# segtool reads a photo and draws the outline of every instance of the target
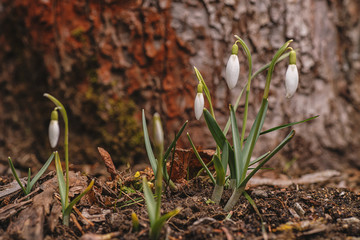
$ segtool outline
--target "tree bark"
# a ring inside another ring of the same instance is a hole
[[[148,118],[157,111],[162,117],[169,141],[185,120],[191,120],[187,129],[191,134],[195,143],[205,148],[215,147],[203,120],[195,121],[193,106],[197,82],[192,66],[199,68],[211,91],[218,122],[224,127],[229,114],[228,104],[233,103],[246,82],[248,66],[245,55],[240,51],[241,72],[239,82],[233,91],[228,90],[224,79],[226,63],[237,33],[247,43],[252,54],[254,71],[269,62],[278,48],[289,39],[293,39],[292,47],[297,50],[300,78],[299,89],[291,100],[285,99],[284,79],[287,63],[283,62],[276,66],[269,98],[269,111],[264,125],[264,129],[318,115],[317,120],[294,127],[298,133],[288,147],[274,160],[280,166],[294,158],[299,160],[294,163],[301,169],[338,168],[360,165],[360,126],[360,24],[359,15],[360,5],[358,1],[294,0],[264,1],[208,0],[108,1],[56,1],[4,0],[0,5],[0,60],[1,64],[0,83],[2,100],[0,104],[0,125],[4,133],[0,138],[0,159],[6,159],[7,155],[20,156],[32,151],[40,158],[46,159],[46,127],[52,108],[42,97],[42,93],[49,92],[59,98],[70,110],[73,149],[71,153],[77,160],[97,158],[96,147],[102,143],[113,149],[112,159],[120,158],[126,150],[140,151],[142,142],[136,145],[126,145],[116,148],[130,136],[138,136],[139,127],[135,127],[129,132],[122,132],[129,123],[111,114],[112,109],[119,104],[124,104],[115,114],[126,113],[140,121],[141,108],[145,109]],[[265,81],[265,74],[260,74],[252,83],[249,112],[249,126],[253,120],[260,105]],[[256,154],[268,151],[279,143],[289,130],[283,130],[262,137],[255,150]],[[125,107],[131,101],[136,104],[129,110]],[[181,138],[180,145],[187,146],[186,138]],[[237,113],[242,117],[242,106]]]

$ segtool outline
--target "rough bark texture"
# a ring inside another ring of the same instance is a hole
[[[70,109],[72,156],[79,160],[97,159],[96,147],[103,144],[118,161],[130,149],[139,151],[143,148],[138,125],[127,117],[119,119],[118,115],[140,118],[141,108],[145,108],[148,118],[156,111],[160,113],[170,140],[173,134],[185,120],[190,119],[188,130],[195,143],[205,148],[214,146],[203,120],[196,122],[193,111],[193,104],[197,82],[192,67],[196,66],[201,72],[210,89],[214,100],[218,122],[224,125],[228,115],[227,105],[234,101],[245,82],[247,75],[246,57],[240,52],[241,70],[240,80],[235,90],[229,91],[224,80],[226,62],[234,42],[233,33],[242,36],[252,52],[255,70],[271,60],[273,54],[287,39],[294,39],[293,48],[297,49],[300,84],[298,91],[291,100],[286,100],[283,83],[286,67],[285,61],[276,66],[269,99],[269,110],[264,129],[319,114],[319,118],[310,123],[296,126],[297,136],[278,158],[281,165],[292,158],[300,159],[294,164],[314,170],[318,167],[359,166],[360,144],[360,106],[360,4],[357,0],[339,1],[284,0],[276,1],[196,0],[120,1],[57,1],[3,0],[0,4],[0,87],[1,91],[0,114],[0,126],[4,133],[0,135],[0,158],[4,160],[7,155],[24,158],[26,153],[34,153],[36,157],[46,159],[47,150],[46,135],[48,120],[52,107],[41,95],[45,92],[49,92],[60,99]],[[250,125],[260,104],[265,81],[265,73],[253,80],[250,101]],[[264,137],[256,149],[257,153],[264,152],[277,145],[288,131],[281,131]],[[131,137],[132,144],[122,144]],[[181,145],[188,145],[184,138]],[[135,156],[130,153],[127,158]]]

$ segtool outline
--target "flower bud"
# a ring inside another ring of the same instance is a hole
[[[163,145],[164,143],[164,134],[161,122],[160,115],[156,112],[154,115],[153,119],[154,127],[154,145],[159,147]]]
[[[239,77],[240,69],[240,65],[237,54],[238,52],[238,47],[235,43],[232,48],[232,52],[231,56],[230,56],[226,66],[226,76],[225,76],[227,84],[229,88],[230,89],[234,88],[237,83]]]
[[[197,94],[194,102],[194,106],[195,116],[197,120],[199,120],[203,112],[204,104],[204,99],[202,91],[203,91],[203,85],[200,83],[199,82],[197,89]]]
[[[290,64],[286,72],[285,86],[286,92],[286,96],[287,98],[291,98],[293,96],[297,89],[298,85],[298,81],[299,77],[297,67],[295,64]]]
[[[51,119],[49,127],[49,133],[48,131],[49,137],[49,139],[51,147],[54,148],[56,147],[59,137],[60,133],[60,130],[58,120],[58,114],[57,110],[53,110],[51,114]]]

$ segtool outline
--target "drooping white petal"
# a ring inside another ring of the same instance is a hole
[[[52,120],[50,121],[49,130],[49,138],[50,144],[52,148],[55,148],[57,144],[59,138],[60,132],[59,124],[57,120]]]
[[[295,64],[290,64],[287,69],[286,74],[285,82],[286,96],[287,98],[291,98],[293,96],[297,89],[298,85],[299,77],[297,68]]]
[[[204,98],[203,93],[197,93],[194,104],[195,116],[197,120],[199,120],[203,112],[204,106]]]
[[[240,69],[240,64],[238,58],[238,56],[234,54],[232,54],[229,58],[229,59],[226,66],[226,81],[229,88],[230,89],[234,88],[237,83],[239,77]]]

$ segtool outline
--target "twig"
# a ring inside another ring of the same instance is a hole
[[[74,214],[71,214],[71,217],[74,223],[79,230],[82,234],[83,236],[84,234],[84,232],[81,226],[77,220]]]

